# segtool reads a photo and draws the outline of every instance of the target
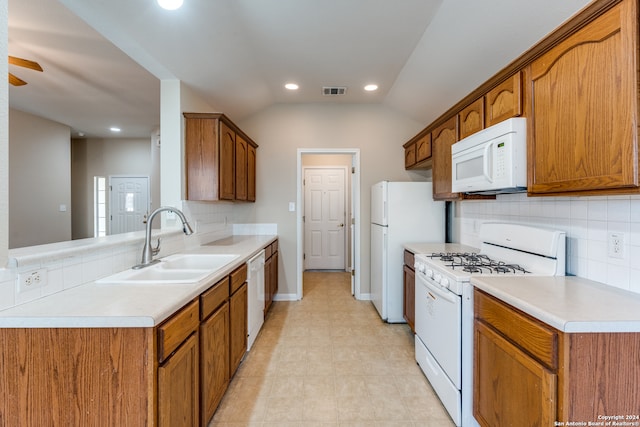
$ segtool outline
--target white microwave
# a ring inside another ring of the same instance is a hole
[[[476,133],[452,145],[452,191],[466,193],[489,194],[512,193],[526,191],[526,118],[511,118]]]

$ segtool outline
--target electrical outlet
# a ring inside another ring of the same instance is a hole
[[[47,269],[39,269],[20,273],[18,274],[17,283],[17,292],[20,293],[25,292],[46,286],[47,282]]]
[[[608,250],[608,256],[614,258],[620,258],[620,259],[624,258],[624,245],[625,237],[624,233],[609,233]]]

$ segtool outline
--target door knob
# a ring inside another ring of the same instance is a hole
[[[344,227],[344,223],[342,223],[338,226],[340,227]]]

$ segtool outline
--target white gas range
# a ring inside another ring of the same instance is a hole
[[[537,275],[551,276],[565,274],[565,232],[505,223],[484,223],[480,231],[481,247],[478,252],[464,253],[439,253],[419,254],[415,256],[416,287],[415,292],[415,358],[457,426],[478,426],[472,415],[473,323],[473,287],[470,283],[472,277],[487,275],[510,275],[514,276]]]

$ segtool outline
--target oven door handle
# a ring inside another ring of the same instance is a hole
[[[421,278],[420,281],[430,290],[442,298],[451,303],[455,304],[456,302],[457,296],[451,292],[444,289],[434,284],[433,284],[426,280]]]

